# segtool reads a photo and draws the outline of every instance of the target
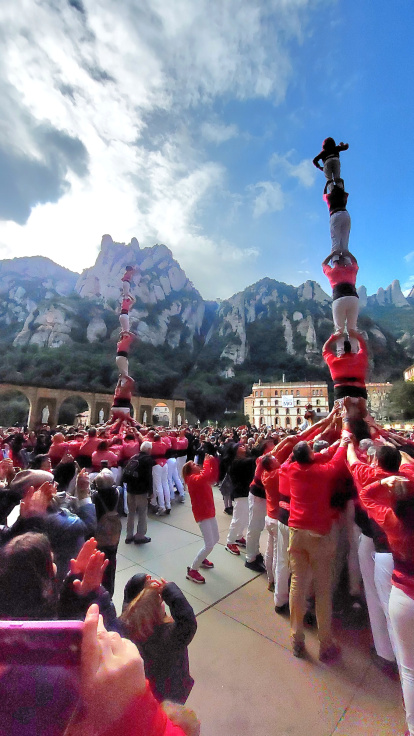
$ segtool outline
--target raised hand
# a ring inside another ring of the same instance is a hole
[[[82,581],[78,580],[73,580],[73,589],[78,595],[85,596],[94,591],[98,590],[102,582],[104,573],[109,563],[109,560],[105,558],[105,554],[103,552],[95,551],[90,557],[88,561],[84,572]]]
[[[96,540],[92,537],[84,543],[76,559],[70,559],[70,572],[73,574],[81,574],[83,575],[85,571],[90,558],[97,550],[97,544]]]

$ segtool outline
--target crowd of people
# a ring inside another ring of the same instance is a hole
[[[124,543],[147,544],[147,514],[173,510],[189,498],[204,544],[187,569],[187,578],[200,585],[207,581],[198,571],[215,567],[207,558],[219,538],[215,513],[228,513],[231,517],[225,549],[236,557],[245,551],[244,566],[266,576],[276,615],[289,617],[292,652],[297,657],[306,656],[305,626],[317,624],[321,662],[334,663],[340,656],[340,648],[332,637],[332,613],[362,622],[367,609],[373,638],[372,660],[389,677],[401,677],[410,735],[414,730],[413,646],[410,627],[414,622],[414,439],[382,429],[369,417],[364,432],[348,411],[336,405],[329,415],[301,430],[288,431],[261,427],[164,429],[126,426],[115,436],[107,426],[85,429],[40,427],[36,432],[5,430],[1,433],[0,548],[0,619],[85,619],[91,647],[96,647],[102,664],[118,647],[125,648],[125,669],[130,655],[139,682],[146,678],[147,685],[138,686],[131,707],[133,712],[145,702],[154,719],[148,733],[197,733],[198,721],[184,706],[192,686],[187,649],[196,631],[196,620],[191,607],[177,584],[136,574],[125,587],[123,611],[116,611],[113,602],[117,552],[121,537],[121,516],[128,514]],[[79,693],[65,670],[60,685],[36,712],[36,719],[46,720],[51,733],[64,733],[53,718],[69,724]],[[20,706],[34,686],[51,691],[38,671],[18,681],[12,667],[0,678],[0,693],[14,691]],[[120,730],[98,728],[97,733],[147,733],[125,710],[120,716]],[[26,734],[18,710],[2,718],[9,734]],[[157,466],[174,468],[160,491]],[[93,716],[78,708],[75,723],[80,730]],[[105,648],[96,631],[99,612],[102,617],[99,630],[108,632],[110,647]],[[223,507],[217,510],[212,488],[215,483],[222,489]],[[260,551],[261,533],[266,528],[268,540],[264,557]],[[12,525],[7,523],[17,504],[20,512]],[[161,712],[159,704],[167,700],[176,704]],[[88,672],[92,682],[97,673]]]

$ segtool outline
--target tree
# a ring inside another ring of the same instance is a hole
[[[402,381],[394,384],[389,395],[390,413],[398,416],[402,416],[403,419],[414,419],[414,382],[406,382]]]

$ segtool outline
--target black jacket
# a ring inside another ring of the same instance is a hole
[[[138,454],[133,456],[128,462],[123,472],[122,478],[122,482],[127,484],[127,492],[135,495],[152,494],[152,469],[156,462],[152,456],[144,452]]]
[[[170,581],[165,587],[162,594],[163,599],[170,609],[171,615],[174,621],[169,623],[164,623],[156,627],[153,633],[144,643],[136,642],[144,661],[145,671],[155,698],[160,702],[166,699],[179,703],[185,703],[193,687],[194,681],[189,672],[189,664],[187,648],[196,633],[197,623],[193,609],[178,586]]]

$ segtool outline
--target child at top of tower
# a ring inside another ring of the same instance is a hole
[[[128,296],[130,293],[131,284],[134,274],[138,273],[138,268],[128,265],[125,268],[125,272],[121,280],[122,282],[123,296]]]
[[[350,144],[345,144],[341,141],[337,146],[334,139],[329,137],[322,142],[322,150],[313,160],[313,164],[325,174],[328,184],[335,182],[337,185],[343,188],[343,182],[340,178],[340,160],[339,155],[341,151],[348,150]],[[323,167],[318,163],[322,159]]]

